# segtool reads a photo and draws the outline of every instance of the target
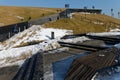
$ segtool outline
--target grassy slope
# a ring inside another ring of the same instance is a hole
[[[0,6],[0,23],[1,27],[3,25],[13,24],[14,23],[21,22],[21,21],[17,16],[25,17],[24,18],[23,22],[24,21],[28,20],[29,17],[31,17],[31,19],[35,19],[48,15],[56,13],[59,11],[63,10],[61,9],[59,9],[55,8],[57,9],[51,8],[43,8],[29,7],[18,7],[10,6],[12,7],[8,6]]]
[[[109,16],[98,14],[86,14],[86,19],[84,18],[85,16],[85,14],[81,14],[78,13],[74,14],[74,15],[72,19],[63,19],[53,22],[51,22],[44,25],[47,27],[60,28],[64,29],[73,30],[75,34],[81,33],[94,32],[102,32],[107,30],[111,27],[110,26],[109,22],[113,22],[119,24],[120,22],[120,20],[115,18],[113,18]],[[96,24],[92,23],[97,21],[99,21],[104,23],[106,25]],[[112,25],[111,28],[115,28],[114,26],[116,25]],[[90,21],[87,20],[89,19]],[[92,21],[94,22],[89,22]]]

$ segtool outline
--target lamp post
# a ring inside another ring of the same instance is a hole
[[[65,11],[66,15],[65,13],[66,19],[68,16],[68,10],[67,9],[69,8],[69,4],[65,4],[66,12]]]
[[[120,12],[118,12],[118,18],[120,18]]]
[[[92,6],[92,9],[95,9],[95,6]]]
[[[85,15],[85,19],[86,17],[86,13],[87,7],[85,5],[84,9]]]
[[[113,9],[111,9],[111,16],[114,17]]]

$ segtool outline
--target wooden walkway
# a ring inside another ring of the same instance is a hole
[[[118,58],[119,50],[117,48],[113,47],[114,48],[111,48],[104,50],[96,52],[94,52],[90,54],[87,56],[80,58],[76,59],[72,64],[69,70],[65,79],[66,80],[91,80],[92,76],[93,77],[97,70],[98,70],[108,67],[115,65],[118,63],[116,59]]]
[[[42,59],[43,61],[42,54],[38,52],[38,53],[34,55],[30,58],[25,61],[25,62],[19,70],[17,74],[16,75],[12,80],[44,80],[42,79],[43,77],[43,63]]]

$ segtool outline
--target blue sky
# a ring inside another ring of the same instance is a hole
[[[65,3],[66,4],[70,4],[70,8],[83,8],[84,6],[88,6],[86,7],[91,8],[94,4],[95,8],[99,8],[103,10],[103,13],[111,15],[110,14],[111,7],[113,10],[114,8],[114,12],[117,18],[117,13],[120,12],[120,5],[119,7],[120,3],[120,0],[0,0],[0,5],[9,6],[26,6],[41,7],[53,7],[53,8],[55,7],[60,8],[64,8]]]

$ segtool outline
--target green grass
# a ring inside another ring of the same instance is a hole
[[[120,25],[120,20],[115,18],[113,18],[109,16],[98,14],[86,14],[86,18],[85,19],[85,14],[75,13],[77,14],[74,14],[72,19],[64,19],[58,20],[54,22],[46,23],[45,26],[46,27],[58,28],[63,29],[73,30],[74,34],[84,33],[93,32],[100,32],[109,31],[110,28],[115,28],[117,23],[117,25],[119,25],[120,27],[119,23]],[[92,23],[97,21],[105,23],[103,24],[105,25],[97,24]],[[112,24],[112,23],[116,23],[116,24]],[[111,24],[108,23],[112,22],[111,23]]]
[[[56,8],[46,8],[32,7],[22,7],[8,6],[0,6],[0,26],[12,24],[20,22],[29,20],[29,18],[30,16],[32,20],[37,19],[41,17],[42,17],[53,14],[57,13],[63,10],[64,9]],[[19,16],[24,17],[24,19],[22,20],[16,17]]]

